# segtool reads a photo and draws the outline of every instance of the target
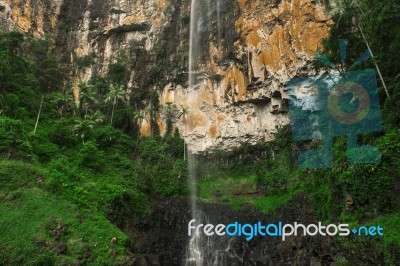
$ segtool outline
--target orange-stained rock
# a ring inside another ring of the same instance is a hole
[[[191,111],[187,117],[187,125],[189,130],[193,130],[197,127],[204,127],[206,124],[206,117],[196,110],[191,110]]]
[[[199,62],[196,72],[200,78],[196,79],[195,88],[187,88],[188,84],[176,75],[185,75],[189,71],[184,68],[175,69],[170,65],[176,54],[167,54],[161,59],[156,55],[155,48],[178,46],[184,51],[188,50],[188,25],[183,23],[182,16],[188,16],[190,9],[190,1],[183,1],[178,8],[171,0],[148,1],[104,0],[107,4],[98,18],[91,17],[94,5],[83,6],[73,27],[68,29],[65,59],[74,67],[76,62],[76,58],[88,55],[93,52],[97,54],[94,64],[81,69],[71,69],[72,91],[75,103],[79,104],[79,89],[75,84],[88,81],[94,73],[107,76],[109,63],[115,63],[120,51],[128,50],[133,45],[147,55],[146,62],[132,65],[127,87],[129,91],[139,90],[158,91],[160,104],[174,103],[179,113],[186,108],[188,114],[174,118],[174,125],[184,137],[190,150],[197,152],[216,148],[229,150],[245,143],[255,144],[261,141],[272,140],[279,128],[289,123],[288,114],[280,110],[287,98],[285,82],[296,75],[313,75],[312,69],[308,68],[309,62],[318,50],[322,48],[321,41],[328,36],[332,22],[327,15],[321,1],[307,0],[232,0],[237,2],[236,9],[230,15],[230,28],[222,31],[222,33],[230,32],[235,37],[231,39],[225,35],[217,36],[215,20],[210,25],[216,31],[209,34],[208,43],[201,43],[204,62]],[[48,31],[54,33],[60,18],[61,6],[69,2],[65,0],[3,0],[7,7],[1,14],[6,19],[10,29],[17,29],[40,38]],[[159,66],[164,77],[148,87],[141,87],[139,80],[146,74],[141,71],[155,65]],[[144,137],[152,135],[148,114],[140,123],[140,135]],[[160,133],[165,134],[167,117],[161,112],[155,117]],[[128,27],[137,24],[146,24],[146,30],[123,31]],[[137,62],[133,51],[123,58],[129,62]],[[140,108],[150,109],[149,99],[142,101]],[[226,20],[220,21],[222,27],[227,27]],[[45,3],[51,2],[51,9],[46,9]],[[174,62],[183,65],[188,62]]]
[[[217,127],[214,123],[209,129],[209,137],[214,139],[215,138],[217,137]]]
[[[147,137],[151,136],[151,126],[149,122],[149,120],[143,120],[140,126],[140,136],[143,137]]]
[[[3,14],[7,20],[9,30],[19,30],[19,31],[32,34],[35,37],[39,38],[43,37],[46,31],[51,31],[55,30],[62,3],[62,1],[51,1],[51,9],[46,8],[46,2],[43,0],[36,1],[30,0],[21,1],[23,0],[3,0],[2,3],[6,5],[11,10],[9,14]],[[50,27],[44,25],[47,23]]]
[[[273,5],[273,0],[268,4],[264,4],[260,1],[248,0],[240,0],[239,5],[241,13],[239,18],[236,23],[237,31],[241,33],[243,41],[237,46],[249,46],[253,53],[263,52],[258,57],[259,68],[266,64],[268,71],[275,71],[285,69],[288,63],[292,66],[303,63],[304,58],[298,58],[299,54],[310,57],[314,55],[318,48],[321,48],[321,41],[328,36],[332,21],[327,17],[323,6],[310,0],[294,0],[290,1],[286,0],[278,1],[279,5]]]
[[[247,90],[247,85],[244,74],[237,68],[235,67],[226,72],[224,77],[225,87],[223,87],[225,99],[229,101],[229,99],[230,99],[236,102],[245,100],[245,98]]]
[[[286,111],[280,111],[287,97],[287,93],[284,85],[288,80],[298,74],[313,75],[307,67],[308,63],[322,46],[322,40],[328,36],[332,22],[326,14],[324,7],[316,1],[308,0],[262,0],[238,0],[237,18],[235,24],[235,30],[241,37],[233,42],[235,56],[245,58],[242,65],[235,61],[227,62],[225,52],[212,40],[208,45],[209,59],[203,64],[199,66],[197,71],[206,73],[205,78],[197,83],[194,89],[175,89],[173,93],[186,94],[185,100],[175,99],[174,103],[178,106],[187,106],[190,112],[187,122],[188,127],[185,136],[189,149],[195,152],[216,148],[229,149],[240,146],[244,143],[254,144],[263,141],[272,140],[280,127],[289,123],[289,118]],[[222,81],[211,81],[207,78],[215,75],[222,76]],[[170,92],[163,91],[162,98],[166,101]],[[186,126],[180,121],[176,122],[177,127],[182,128]]]

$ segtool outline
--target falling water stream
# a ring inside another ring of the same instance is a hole
[[[202,46],[207,40],[202,39],[202,34],[207,37],[214,34],[217,36],[217,45],[221,45],[221,0],[214,1],[212,0],[192,0],[191,4],[190,27],[189,74],[189,84],[188,93],[189,99],[196,96],[195,92],[197,85],[201,82],[198,67],[199,58],[202,54]],[[217,242],[212,239],[205,236],[198,232],[193,232],[188,242],[185,265],[190,266],[215,265],[225,265],[223,260],[225,251],[229,248],[229,244],[225,246],[218,246]],[[188,156],[189,172],[190,199],[192,218],[196,220],[196,225],[203,222],[207,223],[206,210],[201,210],[197,203],[197,171],[196,158],[190,151],[190,145],[189,148]],[[217,34],[213,33],[211,23],[212,19],[217,20]],[[209,47],[206,44],[204,47]]]
[[[191,4],[190,27],[189,55],[189,82],[188,95],[193,95],[192,90],[194,89],[195,81],[195,76],[196,66],[195,61],[197,56],[198,50],[198,44],[196,41],[198,30],[198,24],[197,9],[196,0],[192,0]],[[198,212],[197,203],[197,188],[196,167],[196,163],[195,158],[189,151],[188,155],[189,175],[190,198],[192,218],[199,222],[200,220],[200,216]],[[186,261],[186,265],[189,266],[203,265],[203,259],[201,247],[201,236],[197,231],[190,237],[187,249]]]

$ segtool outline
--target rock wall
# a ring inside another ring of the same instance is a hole
[[[272,140],[278,129],[289,122],[287,111],[287,93],[285,89],[285,82],[294,77],[314,74],[308,63],[321,47],[321,41],[328,36],[331,22],[325,13],[324,7],[315,1],[303,0],[282,1],[276,0],[253,1],[239,0],[235,11],[228,15],[236,18],[232,30],[238,35],[233,44],[233,49],[227,51],[225,47],[218,51],[215,43],[211,40],[208,46],[209,58],[200,68],[206,78],[201,79],[189,95],[186,87],[169,85],[164,90],[161,96],[162,103],[174,102],[181,108],[188,108],[189,113],[185,119],[181,119],[177,124],[180,130],[181,134],[185,136],[190,148],[194,151],[203,151],[215,148],[228,150],[246,143],[255,144],[261,141]],[[223,59],[217,64],[215,59],[219,56]],[[217,82],[215,76],[221,77]]]
[[[262,237],[258,236],[247,242],[244,237],[210,236],[200,240],[205,261],[204,265],[219,265],[223,266],[240,265],[337,265],[332,263],[337,255],[335,250],[336,242],[333,238],[317,236],[292,236],[283,241],[278,237]],[[187,201],[173,200],[159,203],[155,211],[144,221],[136,222],[132,219],[125,224],[122,228],[127,232],[131,239],[136,239],[132,243],[131,249],[133,253],[143,254],[142,258],[137,258],[136,265],[185,265],[187,242],[187,224],[191,216]],[[257,220],[264,224],[273,223],[291,223],[295,221],[306,224],[315,223],[316,218],[309,200],[303,195],[299,195],[283,207],[276,210],[272,216],[254,210],[251,206],[241,211],[232,211],[229,205],[205,203],[200,203],[200,207],[207,210],[207,215],[201,215],[202,221],[213,224],[224,224],[233,222],[253,224]],[[380,264],[381,257],[370,263]]]
[[[189,148],[194,152],[207,151],[218,149],[228,150],[246,143],[252,144],[273,139],[278,129],[289,122],[287,111],[287,96],[284,84],[288,79],[302,75],[313,74],[307,63],[321,46],[321,42],[328,34],[331,22],[325,13],[323,5],[313,0],[265,0],[207,1],[208,5],[218,5],[218,17],[210,12],[210,30],[204,40],[194,88],[189,89],[188,72],[190,1],[186,0],[86,0],[78,1],[58,0],[9,0],[0,2],[0,17],[3,24],[40,37],[49,32],[57,32],[57,44],[63,53],[62,62],[70,66],[70,75],[75,95],[79,94],[78,83],[89,80],[93,75],[106,76],[110,64],[123,60],[129,72],[125,81],[128,91],[127,97],[141,98],[140,107],[146,111],[146,117],[140,121],[140,132],[143,137],[152,134],[151,121],[155,121],[161,134],[165,134],[168,127],[167,120],[172,120],[173,124],[185,138]],[[149,95],[156,91],[162,106],[173,105],[175,109],[173,117],[161,107],[154,115]],[[95,55],[90,65],[78,66],[77,59]]]
[[[62,0],[4,0],[0,2],[0,25],[7,30],[18,30],[32,35],[38,38],[42,37],[47,33],[54,32],[57,24],[61,6],[63,2]]]

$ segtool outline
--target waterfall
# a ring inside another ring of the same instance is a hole
[[[197,56],[198,50],[198,44],[195,39],[198,37],[198,26],[197,9],[196,0],[192,0],[191,4],[190,25],[189,57],[189,83],[188,94],[189,96],[193,94],[192,92],[194,88],[195,82],[195,74],[196,66],[195,61]],[[196,163],[195,159],[193,155],[189,150],[188,154],[189,176],[190,199],[192,219],[200,220],[199,218],[197,204],[197,192]],[[192,266],[203,265],[203,257],[201,247],[201,236],[199,232],[195,232],[191,237],[189,241],[187,249],[186,262],[186,266]]]
[[[199,62],[201,63],[201,56],[206,54],[210,40],[210,36],[216,35],[216,41],[219,47],[221,43],[221,0],[214,1],[210,0],[192,0],[191,4],[190,25],[189,60],[189,77],[188,98],[196,97],[196,90],[198,86],[202,81],[200,77],[205,76],[199,73],[205,69],[199,69]],[[188,242],[185,265],[190,266],[215,265],[225,265],[224,257],[230,247],[229,241],[226,246],[219,241],[205,236],[200,232],[193,232]],[[189,184],[190,190],[190,200],[192,219],[196,219],[196,225],[203,222],[207,223],[208,219],[206,215],[206,210],[201,210],[197,203],[197,172],[196,157],[190,151],[190,145],[188,145]],[[216,30],[211,24],[216,21]]]
[[[197,203],[197,187],[196,164],[195,157],[189,152],[188,162],[189,166],[189,175],[190,195],[191,211],[192,215],[192,219],[194,219],[199,223],[201,218],[201,214],[198,208]],[[203,265],[203,259],[204,253],[201,246],[202,238],[200,233],[195,231],[189,240],[187,252],[186,263],[187,266],[198,266]]]

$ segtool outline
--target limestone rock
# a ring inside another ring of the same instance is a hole
[[[254,144],[272,139],[279,128],[288,123],[286,81],[294,77],[314,74],[308,64],[321,45],[321,41],[328,36],[331,21],[325,13],[324,6],[317,1],[309,0],[229,0],[207,1],[212,8],[202,19],[199,29],[202,36],[200,59],[194,88],[189,90],[187,53],[189,49],[189,27],[190,1],[152,0],[137,1],[127,0],[88,0],[76,1],[54,0],[2,0],[0,4],[0,22],[3,28],[20,30],[39,38],[48,33],[55,33],[58,50],[63,52],[62,61],[69,66],[74,96],[79,94],[78,83],[89,80],[94,74],[106,76],[110,63],[115,63],[118,58],[124,58],[129,66],[129,76],[125,83],[130,94],[140,94],[144,91],[158,91],[161,105],[172,103],[180,110],[187,109],[189,113],[174,120],[174,125],[184,137],[189,148],[195,153],[217,149],[230,150],[245,143]],[[151,135],[150,120],[148,116],[139,122],[141,136]],[[166,130],[166,116],[161,112],[154,117],[162,135]],[[96,54],[92,65],[81,67],[77,66],[77,58]],[[150,100],[145,101],[141,104],[150,109]]]

